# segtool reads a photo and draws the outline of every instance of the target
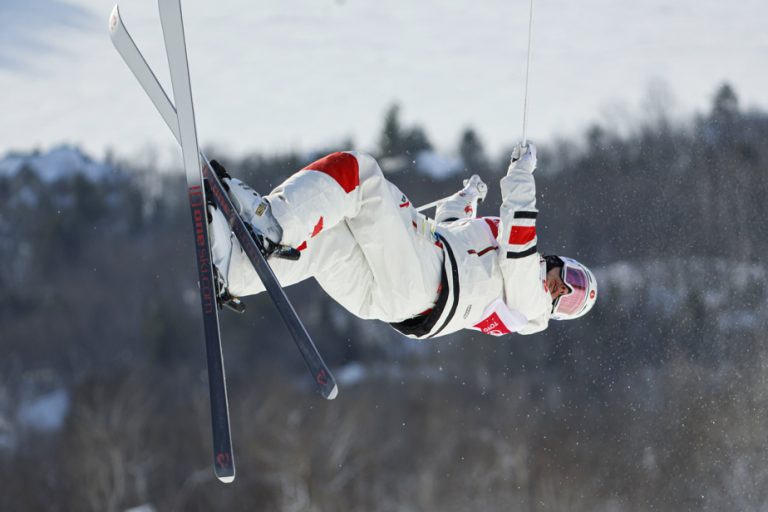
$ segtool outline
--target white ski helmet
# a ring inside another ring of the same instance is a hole
[[[568,320],[578,318],[590,311],[596,302],[597,294],[597,284],[594,274],[585,266],[572,258],[562,257],[557,257],[562,263],[560,274],[561,279],[570,291],[554,300],[551,318],[557,320]]]

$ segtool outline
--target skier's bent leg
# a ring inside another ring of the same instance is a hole
[[[390,322],[397,322],[413,317],[432,307],[437,299],[443,264],[443,253],[441,248],[437,247],[431,231],[424,232],[417,229],[424,219],[415,209],[406,196],[392,183],[386,179],[375,159],[368,155],[362,154],[357,156],[360,164],[361,206],[356,215],[348,220],[347,224],[365,256],[374,276],[371,301],[380,311],[381,319]]]
[[[270,259],[271,266],[283,286],[314,276],[331,296],[357,316],[394,322],[409,318],[430,307],[436,298],[442,265],[442,253],[428,236],[419,235],[413,227],[415,211],[401,191],[385,178],[375,159],[366,154],[348,152],[331,154],[309,165],[293,175],[266,197],[283,234],[279,243],[302,250],[302,257],[296,262]],[[230,265],[229,284],[232,293],[240,296],[260,292],[263,288],[237,245]]]
[[[359,255],[341,265],[330,266],[322,277],[317,271],[323,263],[314,264],[313,273],[325,290],[339,302],[344,302],[350,293],[349,280],[344,278],[344,268],[356,264],[365,265],[370,273],[370,287],[365,288],[366,296],[356,298],[362,302],[354,308],[346,307],[359,316],[397,322],[414,316],[432,307],[436,299],[442,271],[442,250],[436,246],[430,234],[419,234],[415,228],[418,215],[404,194],[393,184],[387,180],[375,159],[366,153],[346,152],[331,154],[309,165],[284,182],[267,197],[283,230],[282,244],[305,250],[319,243],[323,230],[334,229],[343,222],[354,242],[354,254]],[[323,239],[323,243],[333,243],[332,239]],[[313,259],[322,258],[320,250]]]
[[[323,230],[331,228],[346,218],[353,218],[360,209],[362,197],[360,185],[361,180],[359,159],[356,153],[348,152],[336,152],[310,164],[290,177],[267,196],[274,215],[283,230],[281,244],[297,248],[301,250]]]

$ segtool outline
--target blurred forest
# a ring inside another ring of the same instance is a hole
[[[267,298],[248,296],[245,316],[223,311],[221,318],[238,477],[232,485],[219,484],[213,473],[206,369],[189,215],[182,173],[158,173],[154,166],[108,160],[111,170],[98,180],[79,174],[44,181],[32,165],[0,178],[0,259],[0,510],[7,511],[474,511],[768,511],[768,305],[766,253],[768,249],[768,112],[741,108],[735,91],[725,84],[715,92],[709,110],[681,121],[651,108],[626,131],[595,123],[580,139],[539,144],[538,194],[540,251],[575,256],[595,269],[602,292],[595,310],[581,321],[553,323],[547,331],[533,336],[489,337],[469,331],[425,343],[406,339],[382,323],[359,321],[328,299],[313,281],[287,291],[341,385],[339,398],[328,403],[314,393],[299,355]],[[479,173],[491,188],[480,215],[498,215],[498,182],[506,171],[509,155],[488,156],[476,131],[469,129],[459,136],[455,172],[436,176],[422,167],[432,150],[425,128],[402,125],[396,105],[384,119],[377,155],[389,177],[418,205],[457,191],[469,173]],[[328,148],[307,154],[252,155],[239,160],[207,151],[259,191],[267,191],[321,154],[342,148]]]

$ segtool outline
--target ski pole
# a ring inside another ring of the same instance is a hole
[[[421,212],[428,209],[436,206],[442,201],[447,200],[449,196],[444,198],[428,203],[417,208],[415,209],[419,212]]]

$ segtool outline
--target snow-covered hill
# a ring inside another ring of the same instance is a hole
[[[94,161],[77,147],[62,145],[43,153],[39,152],[29,153],[9,153],[0,160],[0,177],[14,177],[23,169],[29,169],[39,176],[41,180],[50,183],[79,174],[83,175],[93,181],[99,181],[113,175],[116,171],[114,166]]]
[[[768,282],[768,268],[761,262],[743,262],[691,256],[685,260],[655,260],[635,262],[619,261],[607,266],[596,268],[595,273],[600,286],[601,300],[629,311],[637,311],[650,317],[667,318],[677,317],[693,304],[702,314],[707,316],[722,332],[737,332],[764,329],[768,323],[768,295],[764,291]]]

